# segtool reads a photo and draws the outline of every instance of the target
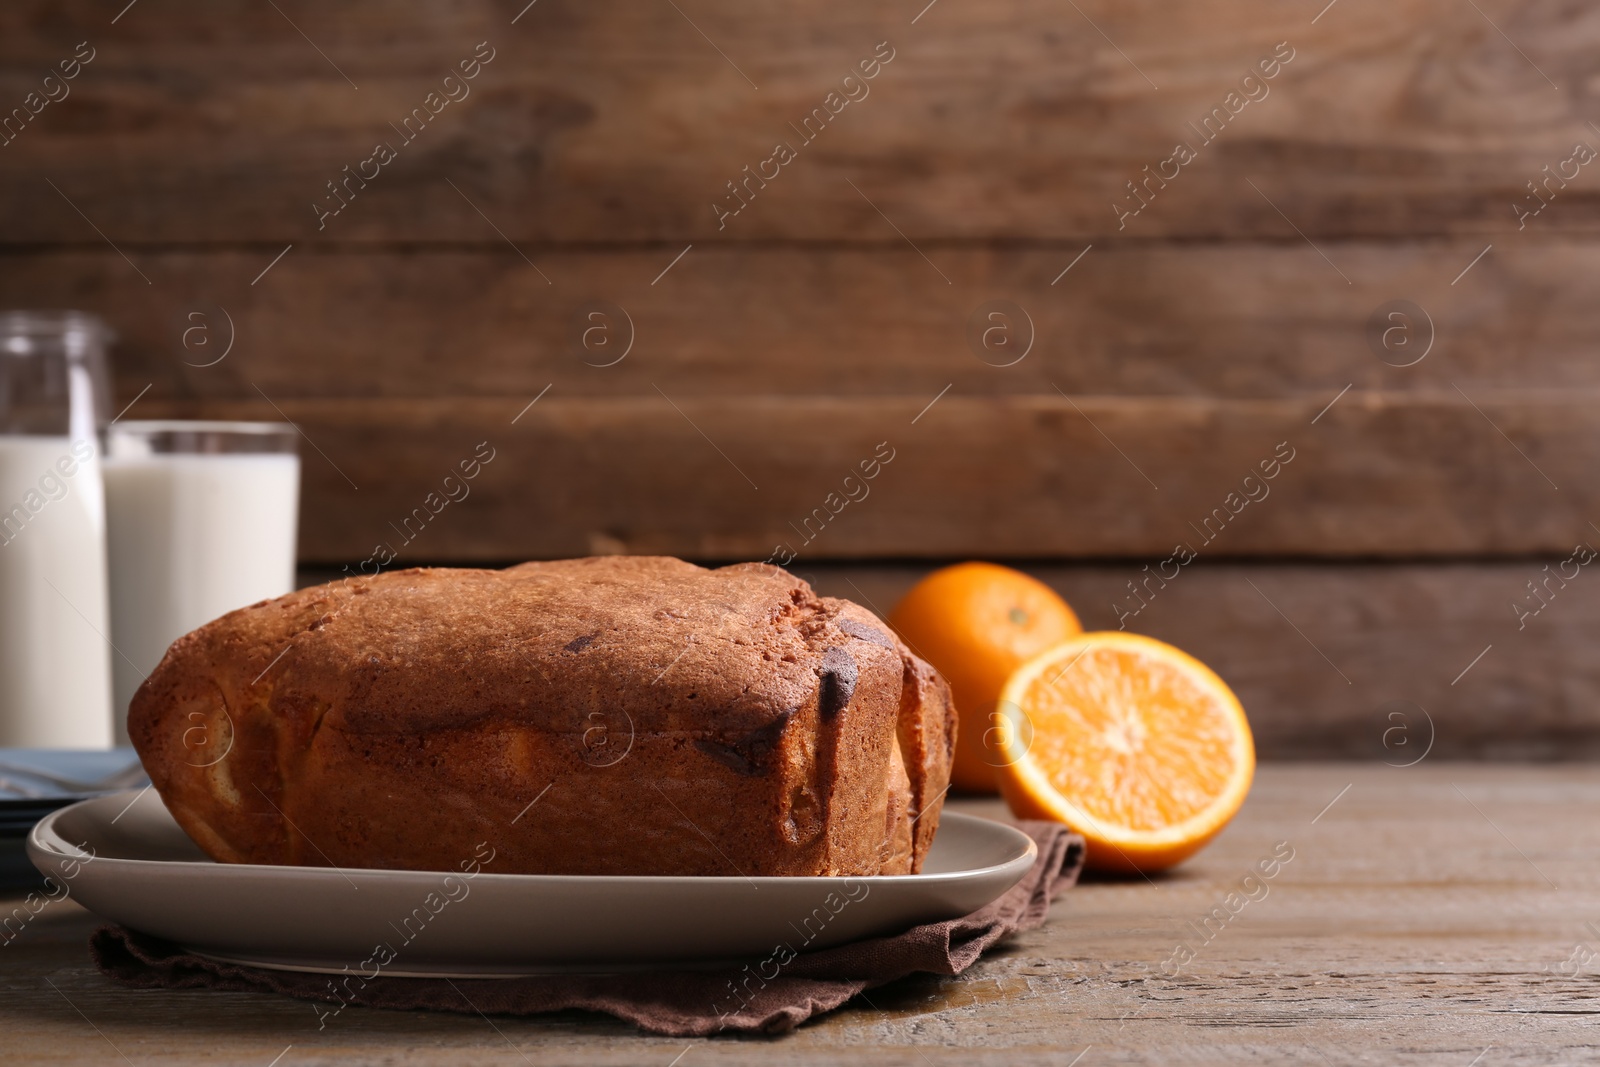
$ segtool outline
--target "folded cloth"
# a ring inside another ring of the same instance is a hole
[[[770,980],[748,968],[458,980],[380,976],[336,994],[328,975],[251,968],[209,960],[171,943],[110,924],[91,934],[90,952],[102,974],[131,985],[147,988],[275,992],[334,1006],[316,1008],[324,1026],[346,1006],[525,1016],[572,1009],[602,1012],[632,1022],[647,1032],[677,1036],[703,1036],[721,1033],[784,1033],[815,1016],[832,1011],[864,991],[916,972],[949,975],[962,973],[1003,936],[1042,925],[1053,897],[1077,881],[1086,849],[1083,839],[1057,823],[1023,822],[1017,825],[1038,844],[1039,859],[1022,880],[998,899],[964,918],[914,927],[902,933],[790,956]]]

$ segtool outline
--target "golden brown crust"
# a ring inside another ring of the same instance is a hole
[[[708,570],[665,557],[605,557],[520,565],[503,571],[416,569],[337,582],[241,609],[178,640],[130,706],[129,733],[166,804],[186,831],[215,859],[234,862],[455,870],[481,840],[493,843],[501,873],[784,875],[905,873],[919,869],[931,841],[948,775],[955,717],[946,685],[874,616],[848,601],[816,597],[807,584],[774,567],[754,563]]]

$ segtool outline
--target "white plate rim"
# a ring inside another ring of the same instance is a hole
[[[353,950],[336,936],[322,948],[304,944],[279,951],[269,942],[232,940],[213,943],[215,928],[173,926],[165,917],[130,916],[103,894],[123,883],[136,902],[155,885],[176,880],[186,889],[206,887],[249,894],[264,882],[290,899],[302,893],[314,901],[334,879],[382,893],[407,892],[452,872],[219,863],[205,858],[131,858],[144,842],[164,850],[174,844],[171,833],[183,834],[167,810],[160,811],[160,838],[147,838],[139,830],[113,826],[144,793],[129,791],[119,795],[91,798],[49,814],[27,834],[27,855],[39,870],[70,881],[67,863],[92,864],[96,871],[94,894],[84,887],[90,910],[137,931],[150,921],[155,934],[199,956],[225,964],[307,973],[342,973],[349,969],[344,957]],[[1038,844],[1019,828],[994,819],[954,811],[942,813],[941,829],[960,830],[946,869],[905,875],[843,876],[663,876],[551,875],[478,872],[472,880],[486,882],[502,903],[515,897],[570,908],[572,898],[596,893],[649,906],[656,895],[679,906],[699,899],[713,907],[724,902],[727,889],[747,883],[781,894],[828,894],[845,882],[885,890],[911,911],[926,911],[930,899],[963,908],[907,919],[907,925],[951,920],[996,900],[1022,879],[1039,858]],[[754,946],[734,948],[727,944],[749,936],[748,928],[705,953],[692,949],[681,953],[657,942],[636,960],[618,958],[608,950],[586,960],[559,937],[549,959],[511,959],[470,946],[431,954],[437,959],[385,969],[393,977],[507,978],[549,974],[608,974],[620,971],[711,970],[758,950]],[[74,833],[95,842],[100,834],[123,833],[120,841],[103,841],[99,854],[86,854],[56,827],[78,807],[94,806]],[[959,864],[998,855],[1005,858],[976,867]],[[890,936],[890,931],[864,929],[854,937]],[[882,925],[892,909],[869,925]]]
[[[531,887],[593,884],[598,881],[632,887],[660,886],[665,883],[724,884],[743,882],[796,888],[811,885],[836,884],[847,879],[868,881],[872,884],[975,881],[995,877],[1016,867],[1025,872],[1038,858],[1037,844],[1026,833],[1007,823],[962,812],[941,811],[941,829],[950,818],[961,824],[983,824],[985,832],[1008,835],[1013,846],[1023,846],[1019,853],[999,863],[953,871],[892,875],[796,876],[687,875],[582,875],[518,874],[481,871],[473,879],[505,884],[523,884]],[[190,870],[210,878],[250,878],[268,874],[276,878],[321,880],[333,872],[381,881],[436,876],[453,872],[395,868],[350,868],[260,864],[226,863],[209,860],[172,860],[105,857],[94,861],[139,869]],[[146,791],[131,791],[87,798],[48,813],[27,835],[27,853],[37,868],[40,860],[68,861],[85,859],[55,829],[55,823],[81,807],[110,802],[134,792],[130,805]]]

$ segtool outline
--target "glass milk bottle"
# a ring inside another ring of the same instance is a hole
[[[105,500],[98,433],[110,397],[105,350],[112,336],[101,320],[84,312],[0,312],[0,746],[80,748],[108,748],[112,739],[111,685]]]

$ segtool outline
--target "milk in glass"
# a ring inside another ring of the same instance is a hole
[[[178,637],[238,608],[293,590],[300,462],[293,452],[219,451],[231,447],[279,447],[287,431],[287,447],[293,448],[292,428],[276,424],[150,423],[113,427],[105,473],[109,519],[112,632],[119,654],[114,665],[115,700],[120,730],[134,692]],[[200,447],[218,451],[173,451]]]
[[[12,312],[0,314],[0,746],[105,748],[112,740],[106,517],[97,415],[105,389],[103,346],[110,334],[96,318],[73,312]]]

